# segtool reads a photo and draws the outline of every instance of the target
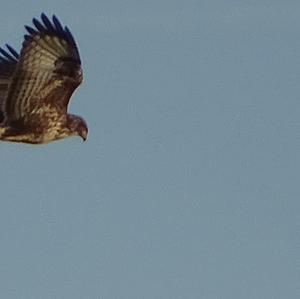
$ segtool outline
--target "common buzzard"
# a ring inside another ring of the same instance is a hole
[[[28,33],[24,37],[20,55],[10,46],[6,44],[7,50],[0,48],[0,140],[36,144],[46,143],[71,136],[77,135],[86,141],[88,130],[85,122],[81,117],[66,113],[71,95],[82,81],[82,73],[80,57],[75,41],[68,27],[63,27],[57,17],[53,14],[52,21],[42,12],[41,20],[33,19],[34,28],[25,26]]]

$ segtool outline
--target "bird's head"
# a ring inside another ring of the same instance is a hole
[[[83,140],[84,142],[87,138],[88,132],[88,128],[86,123],[84,119],[78,116],[72,115],[68,115],[67,122],[69,124],[67,124],[72,134],[72,135],[76,135],[80,136]]]

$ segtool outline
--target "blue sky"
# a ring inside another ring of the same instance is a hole
[[[47,15],[54,13],[71,29],[78,44],[83,64],[84,82],[72,97],[70,111],[84,117],[89,125],[89,139],[84,143],[77,137],[41,146],[1,143],[0,255],[0,297],[8,299],[19,298],[151,299],[155,298],[252,299],[300,298],[299,216],[300,124],[300,4],[296,1],[132,1],[27,1],[25,8],[15,1],[5,2],[0,12],[0,41],[19,49],[24,31],[23,26],[44,11]]]

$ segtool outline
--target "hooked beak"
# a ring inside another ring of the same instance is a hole
[[[82,136],[83,141],[84,143],[87,139],[87,136]]]
[[[87,139],[88,132],[86,131],[82,131],[80,135],[80,136],[82,139],[84,143]]]

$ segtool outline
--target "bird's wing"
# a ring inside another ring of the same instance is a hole
[[[52,22],[48,19],[46,15],[42,13],[40,21],[33,19],[34,29],[28,26],[25,27],[29,34],[25,36],[21,51],[7,96],[4,102],[4,108],[6,117],[10,120],[29,120],[33,116],[42,118],[44,114],[51,110],[55,110],[55,113],[62,114],[66,113],[69,100],[73,92],[82,80],[81,64],[78,50],[72,34],[67,27],[63,27],[57,18],[53,15]]]

